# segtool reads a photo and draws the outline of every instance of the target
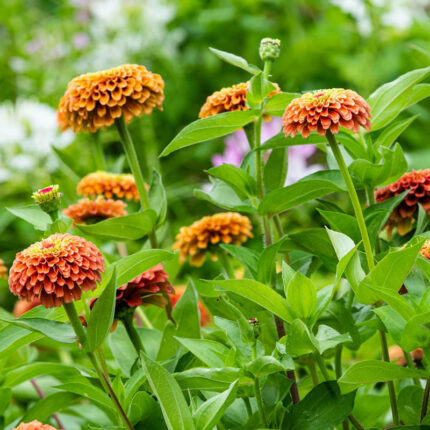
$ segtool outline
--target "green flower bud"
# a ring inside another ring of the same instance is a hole
[[[261,40],[260,45],[259,51],[260,57],[263,61],[269,61],[267,60],[274,61],[279,57],[280,53],[280,47],[281,43],[279,39],[265,38]]]
[[[37,205],[46,213],[51,214],[57,212],[60,206],[60,200],[62,195],[59,191],[59,185],[51,185],[51,186],[41,189],[33,193],[32,197]]]

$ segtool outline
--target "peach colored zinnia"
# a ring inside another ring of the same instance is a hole
[[[389,199],[409,190],[409,192],[402,201],[395,209],[392,213],[385,227],[389,236],[395,226],[400,235],[404,235],[411,231],[415,220],[414,216],[417,212],[419,203],[430,216],[430,169],[407,172],[397,181],[387,186],[376,191],[376,201],[379,202]]]
[[[199,118],[204,118],[221,113],[226,112],[245,110],[249,109],[246,103],[246,98],[249,87],[249,82],[244,83],[240,83],[227,88],[223,88],[219,91],[214,92],[212,95],[208,96],[205,103],[202,107],[199,114]],[[281,92],[278,85],[274,84],[277,88],[266,97],[270,97]]]
[[[121,198],[138,201],[139,196],[135,180],[133,174],[117,174],[101,171],[97,171],[87,175],[83,178],[82,178],[78,184],[77,189],[78,194],[88,197],[104,196],[109,199],[113,197]]]
[[[240,245],[253,236],[251,232],[252,226],[249,218],[238,213],[232,212],[220,213],[211,216],[207,216],[195,222],[190,226],[181,228],[179,233],[176,237],[176,241],[173,246],[173,250],[180,250],[180,262],[184,262],[189,255],[190,257],[190,264],[196,266],[201,266],[205,260],[207,251],[211,251],[210,247],[220,242],[228,244]]]
[[[124,116],[126,122],[130,122],[133,117],[151,113],[154,107],[161,110],[164,97],[164,82],[160,75],[148,71],[144,66],[132,64],[125,64],[109,70],[81,75],[75,78],[70,82],[64,95],[61,99],[57,112],[58,123],[63,131],[70,127],[75,133],[81,131],[95,133],[98,129],[110,126],[114,123],[115,119]]]
[[[98,220],[102,220],[110,218],[123,216],[127,215],[125,208],[127,206],[122,200],[105,199],[100,195],[96,200],[82,199],[76,204],[70,205],[67,209],[63,210],[63,213],[74,221],[74,224],[85,224],[86,220],[91,219]]]
[[[43,424],[40,422],[36,420],[33,421],[29,423],[21,423],[19,426],[14,428],[13,430],[57,430],[56,428],[51,426],[47,424]]]
[[[12,293],[25,300],[30,301],[37,299],[46,307],[60,306],[63,302],[68,303],[81,298],[82,291],[92,290],[96,288],[96,282],[100,282],[101,274],[104,270],[104,259],[97,247],[92,243],[78,236],[56,233],[45,239],[32,245],[28,248],[18,253],[10,270],[9,279],[9,287]]]
[[[13,315],[17,318],[19,317],[25,313],[40,305],[41,305],[41,303],[39,299],[32,299],[34,300],[30,302],[25,300],[19,300],[15,303],[13,311]]]
[[[305,138],[309,136],[310,132],[317,131],[319,135],[324,136],[329,128],[332,134],[339,133],[339,125],[358,133],[360,125],[369,131],[370,127],[370,107],[362,97],[352,90],[336,89],[326,89],[309,92],[300,97],[293,100],[287,107],[283,116],[283,130],[286,136],[294,137],[297,132]]]

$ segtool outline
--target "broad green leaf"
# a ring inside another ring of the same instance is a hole
[[[41,210],[36,204],[26,206],[11,208],[6,208],[9,212],[18,217],[33,225],[35,229],[45,231],[51,223],[52,221],[49,215]]]
[[[314,336],[310,331],[303,321],[296,319],[291,323],[288,327],[285,344],[286,348],[286,352],[292,357],[299,357],[305,355],[311,354],[318,350],[318,342]]]
[[[222,244],[221,247],[235,258],[247,268],[252,276],[255,278],[257,277],[258,261],[259,256],[258,253],[251,249],[240,246],[233,245],[227,244]]]
[[[96,301],[89,317],[87,329],[87,341],[85,346],[87,350],[91,352],[101,345],[111,330],[114,318],[116,301],[117,278],[116,273],[116,267],[114,267],[110,280],[107,284],[99,298]]]
[[[236,391],[238,382],[237,380],[231,384],[228,390],[212,397],[199,406],[193,416],[195,424],[197,430],[210,430],[215,427],[228,407],[232,404],[236,397]]]
[[[249,85],[249,89],[246,96],[247,105],[252,109],[256,108],[256,109],[260,108],[261,104],[265,97],[277,88],[271,82],[264,78],[263,73],[259,73],[251,78]]]
[[[400,417],[404,424],[415,424],[420,422],[420,408],[417,408],[417,405],[422,405],[423,395],[424,391],[422,387],[414,385],[410,385],[402,388],[398,395],[398,401],[399,413]],[[403,426],[402,429],[406,427]]]
[[[348,214],[333,211],[329,211],[318,209],[318,211],[322,216],[328,223],[331,229],[342,233],[346,235],[351,238],[355,242],[359,242],[361,239],[361,235],[356,218]]]
[[[354,404],[355,393],[351,393],[346,395],[341,395],[338,384],[333,380],[328,382],[324,382],[313,388],[311,392],[307,394],[305,398],[297,404],[293,406],[292,410],[287,415],[285,419],[286,425],[285,430],[325,430],[333,428],[345,420],[352,411]]]
[[[278,360],[272,356],[262,356],[245,365],[245,370],[250,373],[255,377],[260,377],[269,375],[274,373],[283,372],[287,370],[291,370],[295,367],[288,367],[288,369]]]
[[[397,116],[401,111],[410,106],[408,100],[409,96],[408,91],[418,83],[427,77],[430,73],[430,67],[417,69],[402,75],[395,80],[385,84],[380,87],[369,97],[368,101],[372,109],[372,131],[382,128]]]
[[[427,372],[421,370],[408,368],[396,365],[397,364],[376,360],[366,360],[354,364],[348,368],[339,380],[339,385],[343,393],[347,393],[352,391],[362,385],[371,384],[393,380],[418,377],[427,378],[430,376]]]
[[[319,325],[318,330],[316,337],[318,344],[318,351],[322,354],[327,350],[335,347],[340,344],[353,341],[350,336],[349,333],[345,333],[341,334],[331,327],[321,324],[323,325]]]
[[[418,84],[414,86],[411,90],[407,92],[406,96],[406,102],[404,106],[404,110],[411,106],[426,98],[430,96],[430,84],[425,83],[423,84]]]
[[[88,225],[80,224],[75,226],[84,233],[89,235],[106,239],[119,240],[136,240],[141,238],[148,234],[153,228],[157,217],[155,212],[151,208],[144,211],[120,217],[110,218],[99,222],[95,224]]]
[[[152,172],[152,178],[149,190],[148,195],[150,206],[157,214],[157,225],[164,223],[167,215],[167,198],[165,188],[164,189],[162,178],[160,174],[157,170],[153,169]]]
[[[219,50],[211,47],[208,49],[221,59],[226,62],[234,66],[242,69],[252,74],[257,74],[261,72],[259,68],[253,65],[248,64],[248,62],[243,58],[234,54],[225,51]]]
[[[282,117],[284,113],[286,108],[290,103],[294,99],[302,95],[299,93],[288,93],[282,92],[284,93],[275,94],[271,97],[267,99],[264,109],[264,113],[265,113],[271,116]],[[307,142],[310,143],[312,142]]]
[[[286,287],[286,298],[291,309],[295,317],[306,321],[312,316],[316,309],[317,300],[316,288],[312,281],[301,273],[300,272],[296,272]]]
[[[344,131],[340,131],[336,136],[336,140],[341,144],[354,159],[367,159],[368,155],[365,147],[361,141],[355,138],[350,134]]]
[[[288,137],[288,139],[282,131],[263,143],[264,144],[253,150],[255,151],[260,150],[264,151],[270,149],[281,148],[299,145],[317,144],[321,144],[326,143],[325,137],[315,134],[311,134],[308,138],[304,138],[298,133],[294,138]]]
[[[223,367],[226,358],[229,352],[229,348],[222,344],[218,342],[212,340],[202,339],[196,339],[182,338],[178,337],[177,340],[186,348],[200,360],[205,364],[210,367]]]
[[[278,189],[284,186],[286,180],[288,168],[288,148],[277,148],[272,150],[265,164],[263,174],[264,185],[267,190],[270,191]]]
[[[390,147],[396,140],[399,135],[419,116],[417,115],[407,118],[394,121],[385,127],[381,132],[377,138],[374,143],[374,150],[376,153],[380,146],[386,147]]]
[[[373,310],[379,317],[383,323],[388,332],[396,343],[401,346],[403,346],[401,341],[402,335],[406,325],[406,320],[402,318],[400,314],[390,306],[381,306]]]
[[[146,355],[142,354],[141,357],[142,366],[147,376],[149,383],[154,394],[157,398],[160,404],[166,424],[169,430],[195,430],[195,426],[186,401],[183,395],[180,387],[174,377],[165,369]]]
[[[255,179],[250,176],[246,171],[240,168],[230,164],[222,164],[222,165],[208,169],[207,173],[221,180],[230,186],[236,193],[240,198],[246,198],[255,195],[256,191],[256,184]]]
[[[127,415],[131,423],[135,425],[143,421],[156,411],[158,406],[155,400],[151,395],[146,392],[142,391],[138,391],[134,396],[129,406]]]
[[[290,322],[294,319],[290,310],[288,304],[284,298],[269,287],[256,281],[247,279],[243,279],[239,280],[220,280],[206,281],[223,289],[234,292],[258,304],[276,315],[285,321]]]
[[[11,403],[12,394],[12,390],[9,388],[0,388],[0,417],[4,414],[8,407]]]
[[[401,334],[401,340],[400,345],[407,351],[411,351],[419,347],[425,347],[429,345],[429,337],[430,331],[426,326],[430,321],[430,312],[424,312],[414,316],[411,312],[403,331]]]
[[[283,243],[287,238],[287,236],[284,236],[276,242],[266,247],[260,255],[258,262],[257,280],[262,283],[270,285],[274,284],[276,273],[275,274],[276,264],[276,256],[280,248]]]
[[[112,405],[111,401],[108,396],[103,390],[88,382],[83,383],[81,382],[71,382],[55,386],[55,387],[67,392],[77,394],[83,397],[88,399],[98,405],[102,407],[104,411],[112,409]]]
[[[184,293],[176,304],[173,310],[172,315],[176,323],[176,336],[191,338],[200,338],[200,319],[198,307],[198,294],[191,279]]]
[[[258,117],[258,113],[250,109],[245,111],[237,111],[221,113],[205,118],[197,120],[188,125],[183,129],[179,133],[168,145],[161,154],[160,157],[166,156],[175,151],[185,147],[209,140],[224,136],[238,130]]]

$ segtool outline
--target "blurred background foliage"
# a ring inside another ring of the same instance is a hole
[[[320,88],[345,87],[353,89],[366,97],[380,85],[409,70],[429,65],[430,21],[430,0],[210,0],[203,2],[198,0],[2,0],[0,22],[0,254],[9,266],[16,252],[38,238],[40,233],[6,211],[4,207],[30,203],[31,191],[54,182],[61,183],[66,205],[76,200],[75,187],[79,178],[95,169],[91,152],[91,139],[101,138],[108,156],[108,170],[122,170],[123,157],[115,130],[109,130],[98,135],[74,135],[68,132],[60,134],[57,128],[55,110],[68,82],[78,74],[96,71],[126,63],[139,63],[162,75],[166,84],[164,110],[131,122],[131,132],[155,167],[162,172],[167,187],[171,224],[164,233],[166,247],[172,242],[180,225],[185,225],[217,209],[193,198],[193,190],[209,182],[203,170],[211,167],[213,155],[224,151],[223,140],[192,147],[160,160],[156,157],[182,127],[195,119],[207,96],[216,90],[248,79],[248,74],[221,61],[208,50],[209,46],[241,55],[253,63],[258,63],[258,47],[260,39],[267,36],[282,39],[282,53],[273,70],[273,78],[284,91],[300,91]],[[411,168],[425,168],[430,166],[427,137],[430,133],[430,102],[425,100],[413,109],[420,116],[400,140],[409,158]],[[287,212],[284,219],[290,231],[297,227],[318,222],[313,204]],[[71,170],[54,154],[53,145],[73,161]],[[324,163],[324,154],[317,153],[313,162]]]

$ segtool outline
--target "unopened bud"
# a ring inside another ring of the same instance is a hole
[[[255,339],[257,339],[260,335],[260,325],[258,319],[254,318],[252,318],[248,320],[248,322],[251,326],[253,330]]]
[[[41,189],[33,193],[32,197],[37,205],[46,213],[51,214],[58,211],[60,204],[60,200],[62,195],[59,191],[59,185],[51,185],[51,186]]]
[[[259,50],[260,58],[264,61],[268,60],[273,61],[279,57],[280,53],[280,47],[281,43],[279,39],[265,38],[261,40]]]

